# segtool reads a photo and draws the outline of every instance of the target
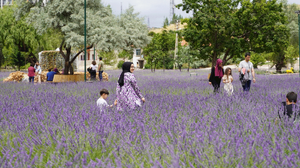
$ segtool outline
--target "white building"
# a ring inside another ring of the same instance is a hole
[[[137,49],[132,50],[134,51],[133,53],[133,57],[132,61],[135,67],[138,68],[143,69],[145,64],[145,63],[142,53],[142,49],[139,48]]]

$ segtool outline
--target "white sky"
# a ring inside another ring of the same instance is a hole
[[[102,0],[102,1],[105,5],[109,5],[112,7],[113,13],[118,16],[121,12],[121,2],[123,7],[123,12],[127,9],[129,5],[135,6],[134,7],[135,11],[140,13],[140,17],[145,17],[145,23],[149,24],[148,23],[148,17],[150,20],[150,27],[162,27],[165,18],[170,16],[170,0]],[[187,14],[179,9],[175,9],[175,14],[179,15],[180,13],[183,17],[187,17],[191,14]],[[288,0],[288,3],[296,3],[300,4],[300,0]],[[178,4],[182,2],[182,0],[175,0],[175,4]]]

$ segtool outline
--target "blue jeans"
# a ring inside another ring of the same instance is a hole
[[[29,77],[29,82],[30,82],[34,83],[34,75],[33,77]]]
[[[103,71],[99,71],[99,78],[101,82],[103,78],[102,74],[103,72]]]
[[[243,91],[250,91],[251,84],[251,80],[248,80],[243,87]]]

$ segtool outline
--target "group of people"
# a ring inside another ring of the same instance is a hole
[[[131,62],[125,62],[122,66],[122,72],[120,76],[118,81],[116,90],[117,98],[114,103],[113,105],[109,105],[108,104],[105,99],[108,97],[109,93],[107,89],[102,89],[100,92],[100,97],[97,101],[97,105],[100,109],[101,111],[105,111],[106,109],[110,107],[117,106],[117,110],[120,111],[132,110],[141,107],[144,102],[146,101],[141,92],[137,84],[136,78],[135,77],[133,73],[135,68],[134,69],[134,64]]]
[[[219,58],[216,62],[216,66],[212,67],[211,72],[209,79],[209,84],[214,86],[214,92],[218,92],[220,87],[221,81],[223,81],[224,85],[224,89],[227,93],[228,95],[232,95],[233,91],[233,87],[232,83],[233,81],[232,72],[231,68],[227,67],[224,74],[223,63],[222,65],[223,61],[220,59]],[[255,76],[255,72],[253,66],[253,65],[250,61],[251,55],[250,57],[250,53],[246,53],[245,56],[245,60],[241,61],[238,68],[239,76],[242,86],[244,91],[250,91],[251,83],[253,79],[254,84],[256,81]]]
[[[99,75],[99,79],[101,82],[103,78],[102,73],[103,75],[104,63],[102,60],[102,57],[99,57],[99,63],[97,67],[96,61],[92,61],[92,63],[88,69],[88,73],[89,72],[91,76],[91,80],[95,81],[96,79],[96,75],[97,71],[99,72],[98,77]]]
[[[41,83],[41,76],[40,76],[42,72],[41,65],[40,67],[39,62],[34,63],[36,64],[32,63],[31,64],[29,68],[28,67],[28,72],[29,82],[32,82],[33,84],[35,76],[38,78],[38,82]]]
[[[52,82],[54,78],[55,73],[56,74],[60,74],[57,68],[54,68],[52,72],[52,69],[48,69],[47,78],[47,82]]]

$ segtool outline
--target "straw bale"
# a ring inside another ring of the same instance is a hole
[[[23,75],[26,73],[18,71],[16,72],[14,72],[10,73],[9,77],[8,77],[2,81],[5,82],[14,82],[12,81],[17,82],[18,82],[22,81],[23,77]]]

